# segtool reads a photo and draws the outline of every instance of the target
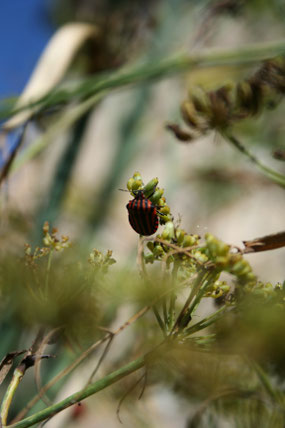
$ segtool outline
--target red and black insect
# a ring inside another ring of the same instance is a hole
[[[143,190],[137,190],[134,199],[130,200],[126,206],[129,214],[129,222],[132,227],[138,234],[142,235],[147,236],[151,235],[155,233],[158,227],[159,221],[156,206],[148,199],[144,195]]]

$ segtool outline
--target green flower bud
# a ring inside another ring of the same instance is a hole
[[[226,244],[216,238],[212,235],[208,233],[205,236],[208,250],[210,253],[212,257],[223,256],[227,256],[229,252],[230,247]]]
[[[156,189],[156,190],[152,196],[150,198],[151,202],[155,205],[159,205],[160,206],[159,202],[164,192],[164,189],[158,188],[160,189]]]
[[[182,247],[183,245],[184,249],[186,247],[190,247],[194,245],[196,245],[197,242],[195,236],[193,235],[185,235],[183,243]]]
[[[135,178],[130,178],[127,183],[127,187],[130,192],[134,191],[132,190],[137,190],[141,188],[142,186],[142,180],[134,179]]]
[[[155,261],[155,258],[153,254],[151,253],[147,253],[149,254],[144,255],[144,259],[146,264],[148,263],[152,263],[151,264]]]
[[[132,190],[136,190],[141,189],[143,184],[142,180],[136,179],[134,182],[132,189]]]
[[[264,287],[265,289],[269,290],[273,290],[273,286],[272,283],[268,282],[267,282]]]
[[[230,247],[226,244],[221,241],[218,241],[218,247],[217,249],[218,253],[220,256],[224,256],[228,254],[229,252]]]
[[[134,182],[135,180],[132,178],[130,178],[127,183],[127,187],[129,191],[132,191]]]
[[[204,263],[208,261],[208,257],[203,253],[199,252],[201,251],[196,251],[195,253],[195,257],[199,262]]]
[[[165,224],[169,222],[172,222],[172,217],[169,213],[168,215],[160,216],[159,215],[160,219],[160,223],[162,224]]]
[[[164,252],[164,251],[161,245],[159,244],[160,245],[155,245],[154,250],[153,248],[153,252],[154,256],[158,257],[159,256],[165,253]]]
[[[158,183],[158,178],[154,178],[148,182],[144,187],[143,189],[144,193],[145,196],[148,197],[153,193]]]
[[[182,229],[178,229],[177,231],[176,229],[176,236],[178,245],[181,245],[183,243],[185,235],[186,232]]]
[[[247,281],[250,282],[254,282],[256,279],[256,277],[253,272],[249,272],[246,276]]]
[[[242,275],[242,273],[241,273],[244,269],[244,268],[248,266],[246,261],[242,259],[241,259],[233,265],[231,269],[231,273],[235,274],[236,275]]]
[[[251,272],[252,270],[251,271],[251,266],[249,264],[245,264],[243,268],[238,274],[240,276],[244,276]]]
[[[140,173],[139,172],[135,172],[133,175],[133,178],[136,180],[141,180],[142,182],[142,178]]]
[[[147,244],[147,248],[151,251],[153,252],[154,247],[154,243],[151,241],[150,240]]]
[[[160,213],[164,214],[165,215],[169,214],[170,213],[170,209],[168,205],[166,205],[160,208],[159,209]]]
[[[228,257],[222,256],[217,256],[214,261],[219,267],[226,267],[228,263],[229,260]]]
[[[162,233],[162,239],[169,240],[173,239],[175,235],[175,231],[173,222],[172,221],[168,221],[165,225],[164,229]]]

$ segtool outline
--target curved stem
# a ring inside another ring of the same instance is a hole
[[[239,151],[247,156],[257,167],[265,175],[274,182],[280,186],[284,188],[285,188],[285,175],[282,174],[270,168],[265,165],[254,155],[234,136],[232,134],[224,133],[223,136],[236,147]]]

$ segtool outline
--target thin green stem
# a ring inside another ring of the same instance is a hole
[[[166,336],[166,330],[165,325],[158,311],[158,310],[154,304],[152,307],[152,309],[153,311],[160,328],[161,328],[162,331],[164,336]]]
[[[199,289],[204,279],[208,274],[205,270],[201,270],[203,271],[200,271],[196,279],[195,280],[189,295],[173,327],[171,333],[177,332],[176,331],[176,329],[179,328],[183,320],[188,312],[188,308]]]
[[[205,278],[202,284],[194,298],[192,302],[187,311],[187,315],[190,316],[192,315],[203,297],[207,289],[216,279],[218,274],[216,272],[212,272]]]
[[[242,153],[248,157],[257,167],[257,168],[271,180],[282,187],[285,188],[285,175],[282,174],[270,168],[265,165],[254,155],[234,136],[233,135],[228,133],[224,133],[223,136],[230,142]]]
[[[162,300],[163,316],[164,320],[164,324],[167,325],[168,325],[168,318],[167,305],[166,298],[165,296]]]
[[[2,402],[1,407],[0,414],[0,418],[3,428],[6,426],[8,415],[9,410],[12,400],[17,389],[23,377],[23,371],[18,368],[16,368],[13,375],[12,379],[7,389]]]
[[[50,271],[52,259],[53,254],[54,250],[52,249],[51,249],[48,256],[47,266],[46,270],[45,281],[45,295],[47,298],[48,294],[49,284]]]
[[[284,407],[283,398],[283,394],[277,389],[273,387],[270,381],[268,376],[264,371],[259,364],[252,360],[246,359],[253,368],[262,384],[265,389],[269,395],[273,400],[275,402],[282,405],[282,407]]]
[[[285,40],[274,42],[248,45],[234,50],[215,50],[207,51],[190,55],[184,54],[155,63],[153,62],[136,66],[132,68],[126,69],[101,77],[96,76],[85,80],[83,83],[79,84],[72,89],[57,89],[43,97],[17,109],[2,110],[0,117],[2,119],[13,115],[23,110],[36,107],[47,108],[59,103],[65,103],[75,98],[82,97],[87,98],[100,92],[107,89],[114,89],[131,84],[143,82],[166,77],[183,72],[195,67],[207,67],[227,65],[247,64],[251,64],[274,57],[285,53]]]
[[[185,330],[185,335],[187,335],[187,336],[196,332],[204,329],[214,323],[221,318],[222,318],[228,306],[224,305],[217,311],[202,320],[195,324]]]
[[[144,254],[143,237],[144,236],[140,235],[138,247],[137,263],[140,269],[141,274],[145,281],[147,285],[151,289],[152,285],[147,272],[144,259]],[[163,333],[164,337],[166,337],[166,326],[163,321],[155,304],[153,304],[152,307],[153,312],[159,325],[159,326]]]
[[[172,329],[173,327],[174,320],[175,314],[175,308],[176,294],[174,290],[175,289],[173,289],[170,296],[169,308],[169,312],[168,321],[169,329]],[[175,259],[172,273],[172,284],[174,285],[176,281],[179,265],[178,261],[176,260]]]
[[[146,356],[142,356],[124,366],[101,379],[95,382],[83,389],[71,395],[58,403],[48,407],[41,411],[24,419],[23,420],[11,425],[8,425],[7,428],[26,428],[45,420],[74,404],[79,402],[88,397],[104,389],[117,382],[121,379],[136,371],[141,368],[146,364]]]

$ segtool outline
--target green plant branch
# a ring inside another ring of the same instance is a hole
[[[39,392],[35,397],[31,399],[24,409],[22,409],[16,417],[14,421],[17,422],[26,415],[26,414],[40,399],[48,390],[64,377],[66,376],[78,367],[78,365],[88,357],[98,347],[106,341],[110,339],[111,335],[113,337],[121,333],[124,329],[128,327],[147,312],[151,308],[147,306],[143,308],[130,318],[115,331],[111,334],[112,333],[108,333],[102,338],[97,341],[86,350],[80,354],[80,356],[67,367],[50,380],[47,384],[43,386]]]
[[[154,304],[152,307],[152,309],[154,314],[161,330],[165,337],[166,335],[166,331],[165,324],[164,324],[160,315],[158,311],[158,310]]]
[[[172,330],[174,321],[175,315],[175,310],[176,294],[174,290],[173,290],[170,295],[169,303],[169,307],[168,324],[170,330],[171,328]],[[174,262],[172,273],[172,284],[175,284],[177,279],[177,275],[179,267],[178,261],[176,259]]]
[[[0,115],[1,119],[7,118],[21,111],[35,107],[48,108],[60,103],[65,103],[75,98],[87,98],[107,89],[114,89],[137,83],[144,82],[166,77],[183,72],[192,68],[229,65],[234,65],[253,64],[285,53],[285,40],[281,40],[276,42],[252,44],[237,49],[225,50],[211,50],[191,55],[183,54],[155,63],[153,61],[150,63],[137,65],[132,68],[126,69],[101,77],[96,76],[90,78],[79,84],[72,89],[62,88],[57,89],[43,97],[17,109],[1,110]]]
[[[189,295],[182,309],[179,314],[175,323],[172,329],[171,334],[175,333],[177,332],[177,328],[179,329],[183,320],[188,312],[188,308],[199,289],[205,278],[208,274],[208,272],[203,269],[204,270],[200,271],[197,277],[194,282]]]
[[[194,298],[187,311],[187,315],[191,316],[200,302],[204,295],[209,285],[213,284],[219,274],[218,275],[215,271],[210,273],[205,277],[203,282],[197,293]]]
[[[137,264],[139,268],[141,276],[145,281],[145,282],[150,288],[151,290],[152,286],[152,285],[150,280],[145,266],[144,255],[144,237],[140,236],[138,245]],[[161,330],[164,336],[165,338],[166,336],[166,326],[163,321],[155,304],[154,303],[151,307]]]
[[[284,188],[285,188],[285,175],[279,173],[263,164],[260,160],[247,149],[236,137],[229,133],[224,133],[223,135],[225,139],[232,143],[238,150],[249,158],[257,167],[257,168],[271,180],[280,186]]]
[[[7,428],[26,428],[45,420],[74,404],[79,402],[88,397],[108,387],[117,382],[123,378],[136,371],[143,367],[146,363],[146,356],[142,356],[129,363],[117,370],[77,392],[71,395],[58,403],[48,407],[43,410],[20,421],[12,425],[8,425]]]
[[[185,330],[185,333],[187,336],[196,332],[204,329],[214,323],[221,318],[222,318],[225,312],[228,307],[225,305],[218,310],[212,314],[195,324]]]
[[[2,402],[1,407],[0,413],[1,427],[5,427],[7,422],[8,414],[11,403],[15,393],[23,377],[23,372],[21,369],[22,365],[20,367],[15,369],[12,379],[7,389]]]

